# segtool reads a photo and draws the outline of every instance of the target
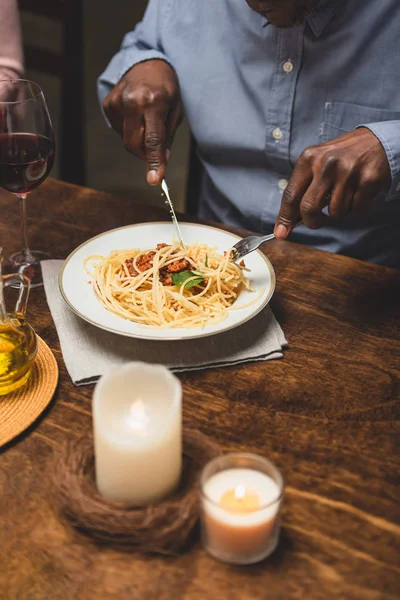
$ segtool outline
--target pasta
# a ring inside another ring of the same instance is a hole
[[[145,251],[137,249],[112,251],[108,256],[89,256],[85,261],[85,269],[92,279],[95,293],[105,308],[121,317],[135,322],[143,326],[162,328],[189,327],[202,327],[206,325],[219,323],[225,319],[242,289],[253,291],[245,274],[248,270],[243,263],[239,265],[231,261],[229,253],[218,254],[215,247],[210,247],[204,244],[189,245],[184,249],[177,242],[170,245],[158,244],[155,250]]]

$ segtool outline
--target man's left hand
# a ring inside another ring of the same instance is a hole
[[[303,220],[304,224],[311,229],[317,229],[322,226],[326,218],[322,211],[329,201],[328,211],[331,217],[340,218],[348,214],[361,215],[368,212],[376,196],[383,191],[388,191],[391,183],[391,174],[386,154],[378,138],[368,128],[360,128],[328,142],[307,148],[298,159],[292,175],[283,195],[280,211],[275,226],[275,234],[277,238],[285,238],[299,220]]]

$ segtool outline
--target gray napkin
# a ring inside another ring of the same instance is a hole
[[[64,302],[59,290],[58,277],[63,261],[57,260],[48,260],[41,263],[45,290],[48,304],[57,330],[66,367],[75,386],[93,383],[106,371],[112,367],[131,361],[139,361],[162,364],[170,368],[174,372],[179,372],[234,365],[246,362],[268,360],[283,357],[283,348],[287,343],[282,330],[268,306],[253,319],[235,329],[213,336],[193,340],[173,341],[150,341],[125,337],[102,330],[77,317]]]

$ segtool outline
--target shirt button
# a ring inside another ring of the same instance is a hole
[[[286,188],[288,184],[288,181],[285,179],[280,179],[278,182],[278,186],[281,191],[284,191]]]
[[[292,61],[290,60],[288,60],[283,64],[283,68],[284,72],[288,73],[288,74],[292,72],[294,68],[294,65]]]
[[[272,133],[274,139],[277,141],[281,140],[283,136],[283,133],[281,129],[279,128],[275,128]]]

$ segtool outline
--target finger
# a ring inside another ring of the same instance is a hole
[[[135,155],[142,160],[146,160],[146,154],[144,144],[144,137],[145,127],[144,120],[140,118],[137,114],[130,114],[124,116],[123,127],[123,136],[124,148]]]
[[[381,191],[381,187],[379,183],[375,183],[364,181],[359,186],[356,192],[354,193],[352,210],[351,211],[354,216],[362,216],[368,214],[372,208],[373,203],[376,197],[379,193]]]
[[[353,198],[355,191],[355,186],[349,182],[345,182],[343,183],[338,183],[334,188],[332,192],[328,208],[330,216],[335,219],[343,218],[344,217],[351,212],[353,203]]]
[[[166,122],[167,110],[156,110],[152,109],[145,113],[145,121],[144,146],[146,155],[147,181],[150,185],[155,185],[160,184],[164,176],[166,164]]]
[[[326,216],[322,212],[323,208],[325,208],[330,198],[331,182],[327,179],[323,179],[315,177],[303,197],[300,204],[300,212],[302,220],[307,227],[311,229],[317,229],[321,227],[326,220]]]
[[[181,123],[183,118],[183,112],[180,103],[170,112],[167,123],[167,138],[166,145],[167,149],[166,151],[168,155],[168,160],[175,135],[176,131]]]
[[[312,181],[312,172],[310,166],[298,161],[288,184],[283,194],[280,210],[275,226],[274,231],[276,237],[282,239],[288,236],[292,229],[298,222],[300,218],[300,203],[309,186]]]
[[[114,130],[123,138],[123,121],[124,121],[121,110],[118,110],[116,96],[114,96],[113,91],[103,100],[103,106],[104,114]]]

